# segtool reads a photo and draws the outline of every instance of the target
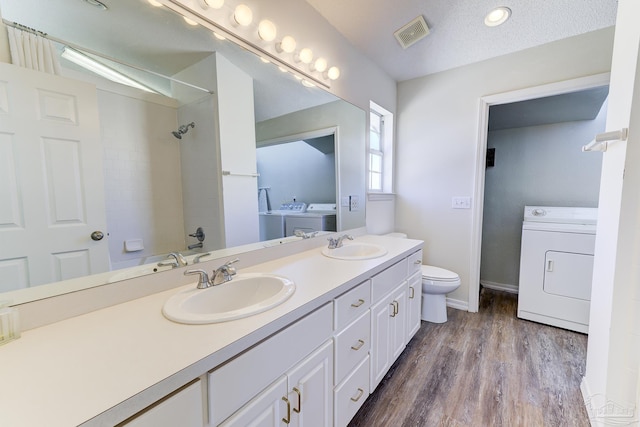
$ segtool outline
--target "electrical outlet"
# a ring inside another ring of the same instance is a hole
[[[470,209],[471,205],[471,198],[469,197],[453,197],[452,200],[452,208],[455,209]]]
[[[341,207],[349,207],[350,205],[350,197],[348,196],[343,196],[345,197],[341,197]]]
[[[359,209],[359,196],[355,195],[351,195],[353,196],[349,196],[350,203],[349,204],[349,210],[352,211],[358,211]]]

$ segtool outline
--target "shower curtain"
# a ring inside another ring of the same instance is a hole
[[[60,75],[60,67],[57,53],[53,44],[51,41],[41,36],[9,26],[6,26],[8,33],[12,63],[23,67],[56,75]]]

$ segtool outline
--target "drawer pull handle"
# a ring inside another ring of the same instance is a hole
[[[357,303],[352,303],[351,306],[355,308],[359,307],[365,303],[365,300],[361,299],[360,300],[359,298]]]
[[[394,305],[394,316],[398,314],[399,312],[399,305],[398,301],[396,301],[394,300],[392,304]]]
[[[298,408],[293,408],[293,411],[297,413],[300,413],[301,409],[301,394],[300,390],[296,387],[294,387],[293,390],[297,395],[298,397]]]
[[[287,418],[283,418],[282,420],[285,424],[289,424],[291,420],[291,405],[289,399],[286,397],[282,397],[282,400],[286,402],[287,406]]]
[[[410,289],[410,294],[409,298],[411,299],[414,299],[415,295],[415,289],[412,285],[409,289]]]
[[[362,348],[362,346],[366,343],[363,340],[359,339],[358,342],[359,343],[355,346],[351,346],[351,349],[357,351]]]
[[[364,393],[364,390],[362,388],[358,388],[358,395],[355,397],[351,397],[350,399],[355,402],[356,402],[361,398]]]
[[[391,303],[390,304],[391,308],[392,306],[392,310],[390,316],[391,317],[395,317],[396,315],[397,314],[395,305],[395,301]]]

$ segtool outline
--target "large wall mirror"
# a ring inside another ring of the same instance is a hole
[[[56,76],[1,63],[5,97],[0,106],[7,106],[0,116],[0,161],[2,172],[0,223],[0,299],[10,299],[17,303],[170,269],[177,260],[168,254],[181,252],[191,264],[198,255],[216,257],[216,251],[249,250],[300,239],[292,235],[267,241],[260,217],[288,202],[315,204],[334,210],[334,229],[345,230],[365,226],[365,112],[322,89],[302,85],[299,80],[234,43],[216,37],[209,29],[191,24],[167,8],[151,6],[146,0],[48,0],[0,0],[0,13],[8,28],[17,23],[44,33],[53,41],[60,58],[61,72]],[[86,70],[69,59],[76,50],[143,85],[142,89],[114,83]],[[359,209],[349,209],[349,198],[359,198]],[[34,231],[29,227],[38,221],[44,229]],[[32,98],[32,105],[21,106],[14,106]],[[33,145],[30,151],[20,151],[29,143]]]

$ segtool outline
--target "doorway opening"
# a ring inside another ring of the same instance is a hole
[[[478,311],[481,286],[517,293],[520,258],[520,242],[524,205],[581,206],[597,206],[601,158],[597,153],[582,153],[580,147],[588,143],[604,124],[606,113],[606,98],[609,75],[604,74],[481,98],[473,220],[473,239],[469,301],[469,311]],[[587,98],[594,100],[587,116],[578,114]]]

